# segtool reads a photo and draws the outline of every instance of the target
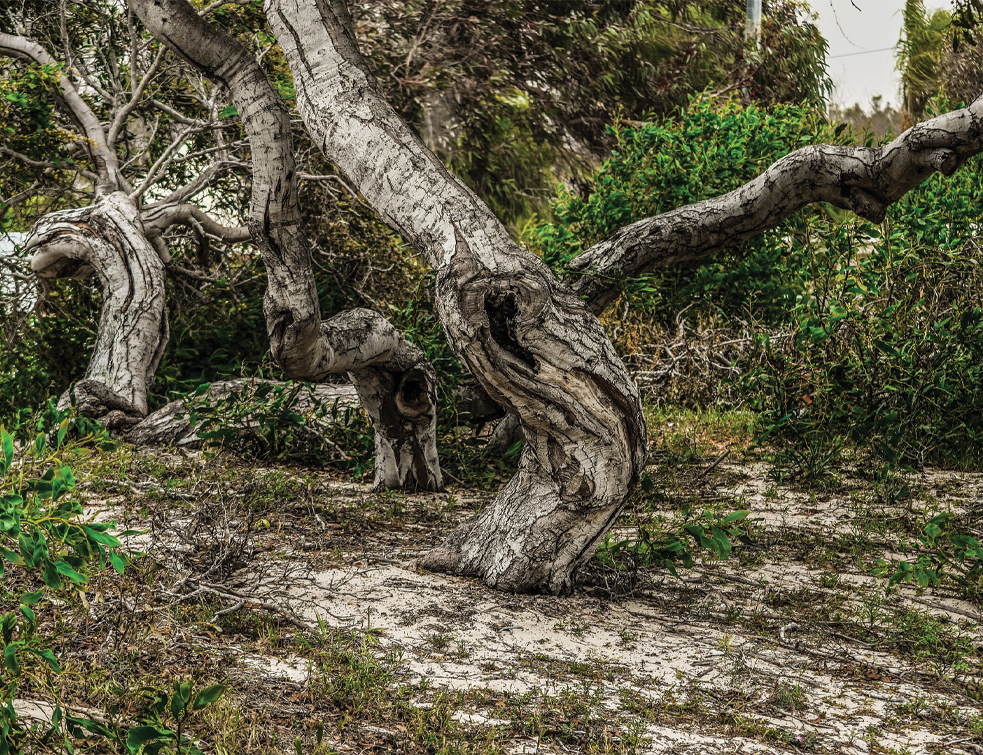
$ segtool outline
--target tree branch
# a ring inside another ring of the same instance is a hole
[[[225,226],[194,205],[186,203],[165,205],[158,203],[153,209],[145,208],[141,213],[141,219],[148,232],[158,235],[174,225],[185,225],[226,243],[244,243],[251,240],[250,230],[245,226]]]
[[[133,83],[132,95],[128,102],[118,109],[114,116],[107,135],[107,143],[114,147],[120,132],[129,116],[137,107],[148,85],[156,74],[168,50],[162,45],[144,76],[137,82]],[[131,77],[135,72],[135,61],[131,61]],[[136,56],[135,44],[131,55]]]
[[[84,132],[88,140],[86,145],[96,166],[99,179],[96,185],[97,193],[105,194],[128,186],[119,169],[117,157],[108,144],[105,133],[98,118],[78,93],[68,78],[63,73],[58,79],[61,92],[59,100]],[[58,62],[38,43],[25,37],[0,32],[0,54],[27,60],[44,65],[54,65]]]
[[[32,167],[54,171],[69,170],[74,171],[94,181],[98,180],[98,175],[92,172],[74,165],[69,168],[57,165],[49,161],[36,160],[3,145],[0,145],[0,152],[16,159]]]
[[[851,211],[870,222],[881,223],[889,206],[936,172],[951,176],[967,159],[983,151],[983,96],[971,105],[916,125],[883,147],[809,146],[785,156],[756,178],[733,192],[635,222],[609,236],[568,263],[568,268],[581,276],[572,287],[598,313],[617,297],[621,279],[674,264],[701,259],[723,249],[734,246],[776,226],[809,203],[826,202]]]
[[[250,169],[246,163],[234,160],[221,160],[210,164],[191,181],[187,184],[175,190],[166,197],[157,202],[144,206],[148,209],[159,206],[177,204],[186,202],[210,186],[212,183],[231,172],[241,172],[248,175]]]
[[[177,122],[187,125],[197,124],[199,122],[196,119],[186,116],[167,104],[152,98],[147,102],[152,106],[172,117]]]
[[[163,173],[172,161],[172,156],[185,142],[189,136],[205,129],[204,125],[192,125],[185,128],[168,146],[148,171],[144,179],[138,187],[130,193],[130,200],[138,201],[143,195],[148,190],[163,177]]]

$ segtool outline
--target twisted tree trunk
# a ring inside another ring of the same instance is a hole
[[[95,272],[99,277],[103,293],[103,306],[95,346],[84,377],[62,396],[60,406],[74,403],[112,428],[120,428],[133,424],[148,413],[147,395],[168,339],[163,262],[146,237],[138,211],[127,195],[120,192],[111,192],[89,207],[50,213],[36,222],[25,247],[33,252],[30,265],[41,279],[85,277]]]
[[[596,318],[539,260],[515,243],[489,209],[427,150],[383,100],[356,47],[347,8],[338,0],[308,3],[297,0],[267,0],[266,11],[293,73],[301,114],[315,142],[344,171],[386,221],[419,249],[436,272],[438,309],[451,346],[494,399],[520,417],[527,441],[517,474],[489,507],[423,560],[425,567],[476,576],[493,586],[514,591],[570,591],[577,568],[592,556],[597,542],[611,524],[640,473],[645,457],[645,432],[638,393]]]
[[[376,450],[375,483],[376,489],[440,490],[443,485],[436,448],[436,375],[420,349],[402,337],[383,316],[368,310],[353,310],[322,322],[310,251],[311,245],[303,233],[289,114],[258,63],[236,39],[203,21],[185,0],[130,0],[130,5],[151,33],[210,78],[226,85],[247,131],[253,156],[253,181],[249,228],[252,241],[259,247],[269,277],[264,303],[272,354],[289,378],[317,381],[332,373],[348,372],[361,402],[374,422]]]

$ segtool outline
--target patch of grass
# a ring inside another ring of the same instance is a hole
[[[724,410],[715,408],[691,409],[672,406],[655,407],[645,404],[643,408],[652,448],[657,453],[664,453],[676,458],[687,460],[711,455],[716,456],[730,448],[741,454],[750,444],[753,414],[742,410]]]

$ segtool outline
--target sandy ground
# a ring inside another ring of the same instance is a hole
[[[397,685],[413,691],[415,706],[429,706],[438,692],[459,693],[452,719],[473,732],[492,731],[505,753],[595,752],[578,746],[579,726],[601,732],[609,752],[689,753],[983,753],[983,709],[979,702],[982,634],[978,607],[950,590],[922,590],[908,585],[891,591],[869,571],[870,554],[827,561],[822,548],[853,537],[881,537],[889,558],[899,536],[877,529],[942,508],[979,521],[983,476],[928,472],[915,480],[919,491],[892,510],[876,503],[862,487],[842,483],[834,490],[775,486],[762,467],[719,464],[694,493],[709,504],[751,509],[758,548],[725,561],[703,560],[677,580],[663,571],[645,571],[632,578],[594,565],[572,597],[518,596],[496,592],[475,581],[417,571],[414,560],[481,504],[483,496],[460,490],[450,495],[374,496],[366,486],[335,482],[299,483],[297,510],[306,510],[301,527],[263,542],[245,570],[261,575],[248,582],[254,598],[235,610],[247,612],[265,599],[308,627],[359,633],[373,639],[373,652],[397,659]],[[243,494],[230,482],[175,489],[172,501],[186,508],[167,512],[163,497],[146,504],[155,477],[119,496],[93,497],[88,510],[135,525],[157,522],[129,543],[174,568],[175,577],[192,573],[193,533],[204,531],[195,495],[228,502]],[[317,675],[316,661],[302,653],[231,643],[212,648],[195,632],[199,651],[225,658],[231,683],[260,677],[303,693]],[[526,711],[581,705],[567,736],[528,737],[503,711],[512,702]],[[937,646],[918,644],[933,631],[961,649],[954,659],[939,658]],[[399,742],[399,730],[366,722],[364,731]],[[337,752],[360,751],[349,738],[335,737],[330,744]],[[24,699],[22,713],[44,717],[44,704]],[[905,631],[897,616],[931,618]],[[252,480],[276,473],[256,468]],[[391,525],[380,512],[399,511]],[[249,526],[263,532],[266,519]]]

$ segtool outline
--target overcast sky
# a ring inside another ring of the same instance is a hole
[[[830,73],[835,85],[833,99],[835,103],[848,106],[856,102],[868,108],[872,97],[879,94],[884,96],[885,101],[898,104],[900,77],[894,69],[895,62],[893,49],[899,40],[902,23],[901,10],[906,3],[902,0],[809,0],[814,11],[819,14],[819,29],[829,43],[828,60]],[[931,11],[937,8],[951,8],[950,0],[926,0],[926,7]]]

